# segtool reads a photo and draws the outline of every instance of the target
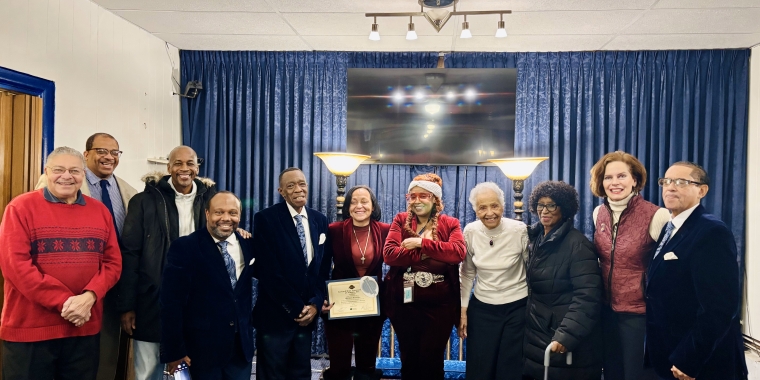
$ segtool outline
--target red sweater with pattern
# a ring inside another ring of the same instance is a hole
[[[11,201],[5,210],[0,228],[0,266],[5,279],[3,308],[0,323],[0,339],[15,342],[33,342],[68,337],[95,335],[100,331],[103,307],[102,300],[108,290],[116,284],[121,272],[121,256],[111,215],[103,204],[92,198],[84,196],[85,205],[75,204],[53,203],[44,198],[43,189],[20,195]],[[65,320],[61,315],[63,304],[71,297],[88,290],[93,291],[98,298],[91,310],[91,319],[79,328]]]

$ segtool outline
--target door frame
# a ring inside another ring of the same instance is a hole
[[[0,87],[7,89],[11,91],[19,92],[41,97],[43,101],[42,134],[42,154],[40,172],[43,172],[46,158],[48,154],[52,152],[54,148],[54,128],[55,106],[55,82],[27,74],[1,67],[0,68]]]

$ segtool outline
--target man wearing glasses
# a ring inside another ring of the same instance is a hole
[[[310,355],[312,331],[316,325],[316,318],[325,299],[325,282],[328,278],[331,261],[331,254],[325,243],[328,224],[326,216],[306,206],[308,195],[308,184],[303,172],[297,168],[287,168],[280,173],[278,192],[285,201],[255,213],[253,227],[253,245],[256,250],[256,263],[254,277],[258,279],[259,293],[253,313],[254,325],[257,329],[256,336],[257,355],[256,362],[256,378],[260,380],[278,379],[299,380],[311,379]]]
[[[700,201],[709,191],[709,177],[702,167],[691,162],[680,161],[672,165],[658,182],[661,187],[665,207],[671,211],[671,220],[662,231],[647,273],[646,302],[646,316],[647,320],[645,364],[652,366],[660,378],[688,380],[699,379],[746,379],[747,374],[740,325],[742,259],[737,252],[734,236],[725,224],[713,215],[707,213]]]
[[[0,267],[5,278],[5,295],[0,332],[0,337],[3,341],[3,378],[7,380],[26,379],[96,379],[99,359],[98,352],[105,294],[116,284],[121,272],[121,258],[112,214],[103,204],[83,195],[80,189],[85,178],[84,158],[80,152],[68,147],[58,147],[47,157],[45,170],[47,187],[20,195],[11,201],[5,210],[0,228]]]
[[[95,133],[86,140],[86,148],[83,154],[86,164],[84,171],[85,178],[81,183],[81,192],[103,203],[112,215],[118,238],[120,237],[123,227],[129,201],[137,192],[134,188],[125,181],[113,174],[118,165],[121,154],[118,143],[114,137],[106,133]],[[100,336],[100,363],[97,380],[113,380],[117,374],[117,365],[120,356],[124,362],[127,356],[128,346],[128,338],[125,333],[122,338],[120,316],[116,308],[116,290],[108,293],[104,300],[103,323]],[[36,188],[46,187],[48,180],[47,175],[43,173],[38,182]],[[120,371],[118,379],[126,378],[124,371]]]

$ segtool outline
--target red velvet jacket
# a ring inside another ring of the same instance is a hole
[[[353,226],[353,222],[350,218],[344,221],[331,223],[328,228],[328,235],[333,256],[333,269],[331,277],[334,280],[360,277],[353,260],[351,246],[353,235],[352,230]],[[382,280],[382,267],[383,261],[382,250],[390,229],[390,225],[386,223],[382,223],[372,220],[370,223],[370,228],[375,249],[375,254],[365,274],[367,276],[375,276],[380,283]]]
[[[445,215],[439,215],[437,229],[438,241],[423,238],[421,249],[407,250],[401,247],[401,242],[405,239],[411,237],[404,230],[404,224],[407,218],[407,212],[403,212],[396,215],[392,223],[383,251],[384,262],[391,267],[385,279],[386,291],[386,304],[390,305],[401,300],[403,289],[403,273],[411,266],[414,271],[416,266],[425,267],[431,261],[448,265],[445,281],[449,281],[450,294],[446,296],[447,301],[459,303],[459,284],[458,265],[464,260],[466,253],[466,247],[460,224],[458,219]],[[416,230],[416,218],[412,218],[411,229]],[[387,307],[386,311],[390,317],[392,311],[392,307]],[[429,257],[425,261],[421,260],[422,253]]]

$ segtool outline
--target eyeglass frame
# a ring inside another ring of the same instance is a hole
[[[421,200],[421,201],[429,199],[433,199],[434,196],[435,195],[429,192],[419,192],[417,193],[409,193],[405,194],[406,201],[409,202],[413,202],[417,201],[417,199]],[[421,196],[425,196],[424,198]]]
[[[123,151],[117,150],[109,150],[105,148],[92,148],[87,150],[94,150],[100,156],[105,156],[109,154],[113,157],[117,158],[121,156],[123,153]],[[101,153],[98,151],[102,150],[106,152],[105,153]]]
[[[684,188],[692,184],[697,186],[706,185],[705,183],[697,181],[680,178],[670,179],[672,178],[661,177],[663,178],[659,178],[657,182],[660,187],[664,187],[669,186],[672,184],[679,188]],[[677,181],[681,181],[686,182],[682,185],[679,185]],[[670,183],[663,184],[662,181],[666,181]]]
[[[559,207],[560,206],[556,203],[547,204],[537,203],[536,208],[536,212],[539,213],[543,211],[545,209],[550,213],[554,213]],[[554,209],[552,211],[551,207],[552,208]]]
[[[75,167],[71,168],[66,168],[62,166],[56,166],[54,167],[50,166],[46,166],[47,169],[50,169],[53,174],[58,175],[62,175],[66,173],[66,172],[70,172],[68,173],[73,176],[77,176],[84,175],[85,171],[84,172],[84,168]],[[79,172],[75,174],[70,171],[74,170]],[[60,173],[56,173],[56,171],[61,171]]]

